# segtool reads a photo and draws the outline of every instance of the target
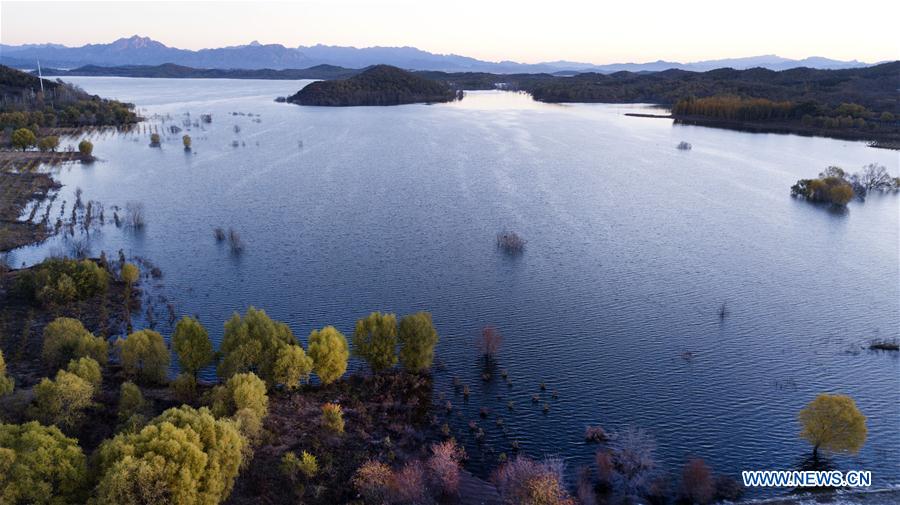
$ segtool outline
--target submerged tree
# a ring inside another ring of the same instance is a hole
[[[396,348],[397,344],[397,326],[396,315],[389,313],[373,312],[368,316],[357,321],[353,336],[353,354],[366,361],[374,372],[382,371],[393,367],[397,362]]]
[[[84,158],[88,158],[92,157],[93,145],[91,142],[85,139],[79,142],[78,147],[79,152]]]
[[[400,347],[399,357],[403,367],[412,372],[421,372],[430,368],[434,357],[434,349],[439,339],[437,332],[434,327],[430,313],[422,311],[417,313],[405,316],[400,320],[398,336]]]
[[[853,399],[849,396],[837,394],[821,394],[800,411],[798,416],[802,426],[801,437],[813,445],[813,458],[818,458],[818,452],[820,448],[827,451],[837,453],[856,453],[863,445],[867,436],[866,418],[858,409]]]

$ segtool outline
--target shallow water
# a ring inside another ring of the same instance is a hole
[[[582,441],[586,425],[643,427],[655,436],[662,469],[678,473],[687,456],[704,457],[716,471],[738,476],[741,469],[791,469],[810,451],[798,436],[797,411],[820,392],[850,393],[868,418],[869,438],[859,455],[836,458],[839,469],[872,469],[877,487],[900,483],[900,358],[864,349],[871,338],[897,338],[900,325],[900,195],[874,196],[839,213],[790,198],[789,186],[834,164],[854,172],[874,161],[900,173],[897,151],[870,149],[860,142],[671,125],[671,121],[623,116],[644,106],[539,104],[520,94],[475,91],[456,104],[361,108],[316,108],[274,103],[272,98],[294,93],[304,82],[276,81],[71,78],[90,92],[134,102],[148,115],[171,115],[171,121],[152,120],[145,125],[182,125],[182,114],[212,113],[213,123],[192,129],[194,152],[183,152],[180,135],[166,134],[161,149],[148,147],[148,134],[94,135],[98,163],[57,168],[64,186],[56,206],[79,186],[86,198],[110,205],[143,201],[148,225],[141,234],[107,225],[89,236],[90,251],[145,256],[163,269],[164,279],[144,282],[176,304],[179,314],[197,314],[218,341],[227,315],[251,304],[288,323],[304,343],[310,330],[331,323],[349,335],[356,319],[374,310],[408,312],[430,309],[441,336],[437,393],[454,403],[452,422],[476,466],[509,448],[515,438],[530,455],[560,454],[571,468],[592,462],[593,448]],[[498,367],[509,371],[511,389],[498,377],[483,383],[473,343],[479,328],[493,323],[505,337]],[[10,264],[30,263],[70,247],[66,239],[56,239],[9,254]],[[496,232],[514,230],[528,240],[524,254],[512,257],[495,249]],[[480,422],[494,455],[481,454],[465,426],[484,405],[494,411]],[[239,231],[247,248],[237,257],[212,238],[215,225]],[[473,388],[468,402],[452,391],[452,376]],[[548,385],[538,405],[530,400],[542,380]],[[682,139],[694,145],[690,152],[674,149]],[[505,419],[506,433],[494,424],[498,413]],[[721,320],[717,312],[724,301],[729,314]]]

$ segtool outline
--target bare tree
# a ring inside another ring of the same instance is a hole
[[[137,229],[143,228],[145,224],[144,210],[144,206],[142,203],[134,201],[130,201],[126,203],[126,222],[128,226]]]
[[[490,361],[494,359],[498,353],[503,339],[499,331],[493,326],[484,326],[476,343],[482,355],[486,360]]]

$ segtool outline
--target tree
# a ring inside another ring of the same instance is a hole
[[[459,468],[462,461],[465,457],[465,451],[452,440],[448,440],[431,446],[432,453],[427,462],[427,467],[437,487],[443,495],[447,496],[456,494],[459,487]]]
[[[180,365],[186,372],[195,377],[200,369],[207,365],[213,360],[214,354],[211,341],[206,330],[198,320],[192,317],[184,316],[177,324],[171,339],[172,345],[178,356]]]
[[[84,357],[70,361],[67,367],[67,371],[76,375],[91,384],[94,389],[95,394],[99,392],[102,382],[102,375],[100,367],[97,361],[89,357]]]
[[[52,505],[72,503],[84,503],[84,494],[87,474],[86,469],[86,459],[76,440],[66,437],[56,426],[45,426],[33,421],[25,424],[0,424],[0,504],[31,504]]]
[[[302,383],[308,382],[310,374],[313,369],[313,360],[307,356],[303,349],[300,345],[289,345],[281,348],[278,353],[274,367],[274,382],[278,384],[282,384],[286,389],[291,390],[295,389]]]
[[[646,492],[649,488],[656,464],[654,455],[655,447],[655,440],[645,430],[630,427],[612,435],[610,447],[598,450],[596,457],[598,474],[602,483],[616,486],[628,496],[639,496]]]
[[[29,128],[19,128],[13,132],[11,137],[12,145],[16,148],[18,148],[24,151],[33,146],[37,143],[37,139],[34,133]]]
[[[479,338],[477,339],[476,344],[480,351],[483,357],[487,361],[493,361],[496,357],[502,344],[503,337],[498,330],[493,326],[485,326],[482,330]]]
[[[151,146],[157,147],[160,145],[161,139],[159,134],[157,133],[152,133],[150,136],[150,140]]]
[[[100,364],[106,364],[108,357],[108,344],[103,338],[97,337],[84,328],[81,322],[76,319],[60,317],[48,324],[43,330],[43,341],[42,356],[46,365],[53,370],[57,369],[72,360],[87,357],[91,358]]]
[[[245,443],[232,420],[215,419],[205,407],[198,410],[188,406],[166,410],[138,432],[120,434],[100,445],[96,457],[99,482],[96,492],[99,503],[128,505],[158,503],[175,503],[187,505],[210,505],[220,503],[228,497],[241,464]]]
[[[306,451],[302,451],[301,456],[298,458],[295,452],[288,452],[284,454],[281,460],[281,470],[290,480],[296,480],[299,473],[308,479],[313,477],[318,473],[319,469],[317,458],[313,455]]]
[[[140,275],[140,270],[138,266],[129,262],[127,262],[122,265],[121,272],[121,277],[128,287],[130,289],[132,285],[136,283],[139,279]]]
[[[297,341],[290,329],[285,323],[272,320],[266,313],[251,306],[243,318],[236,313],[225,323],[224,334],[220,348],[223,358],[218,367],[219,376],[226,379],[237,373],[252,371],[269,384],[274,384],[274,365],[280,348],[286,345],[296,345]]]
[[[45,152],[50,151],[54,151],[58,148],[59,144],[59,138],[56,136],[48,136],[40,139],[38,143],[38,147],[40,151]]]
[[[349,353],[348,345],[345,336],[332,326],[327,326],[321,330],[314,330],[310,333],[308,355],[312,358],[314,365],[314,370],[323,384],[329,384],[340,378],[346,372]]]
[[[243,409],[248,409],[254,412],[261,420],[268,415],[268,400],[265,383],[252,372],[233,375],[224,386],[219,386],[214,394],[214,399],[211,411],[218,417],[230,416]]]
[[[431,314],[425,311],[405,316],[400,320],[398,337],[400,345],[399,360],[405,368],[412,372],[420,372],[429,369],[433,361],[434,355],[434,349],[439,339],[437,332],[433,325]]]
[[[79,152],[82,156],[86,158],[91,158],[93,149],[93,144],[85,139],[79,142],[78,147]]]
[[[152,330],[145,329],[131,333],[124,339],[119,339],[117,343],[121,357],[122,368],[129,377],[142,381],[161,383],[165,381],[170,360],[170,355],[163,338],[160,334]]]
[[[71,428],[77,425],[82,419],[84,410],[91,406],[94,393],[94,388],[89,382],[74,374],[60,369],[53,381],[45,377],[39,384],[34,387],[34,403],[31,409],[32,415],[38,420],[45,424],[55,424],[63,428]]]
[[[2,351],[0,351],[0,397],[7,395],[13,392],[14,388],[14,382],[13,378],[6,375],[6,365],[4,357]]]
[[[803,408],[798,415],[802,427],[801,436],[813,445],[813,457],[818,459],[818,452],[820,448],[835,453],[856,453],[863,445],[867,436],[866,418],[858,409],[853,399],[849,396],[837,394],[821,394]]]
[[[352,478],[352,483],[354,487],[363,497],[367,503],[379,504],[386,503],[389,497],[393,478],[393,474],[390,467],[378,461],[373,460],[369,460],[359,467]]]
[[[378,312],[373,312],[368,316],[357,321],[353,336],[353,349],[354,355],[364,359],[370,366],[375,373],[393,367],[397,362],[396,348],[397,344],[397,323],[395,314],[385,314]]]
[[[330,431],[341,435],[344,431],[343,409],[339,405],[332,403],[326,403],[322,405],[322,423],[325,428]]]
[[[185,134],[182,138],[185,151],[186,150],[190,150],[191,148],[192,140],[190,136]]]
[[[130,381],[122,382],[120,389],[119,403],[117,412],[119,421],[124,422],[128,421],[133,416],[139,414],[144,409],[146,402],[139,387]]]

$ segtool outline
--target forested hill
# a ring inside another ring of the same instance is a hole
[[[612,74],[585,73],[569,77],[542,78],[536,79],[529,76],[507,76],[513,85],[531,93],[536,100],[548,102],[589,102],[674,104],[684,98],[726,95],[760,98],[776,101],[815,102],[824,106],[835,107],[843,103],[857,103],[877,112],[887,111],[900,114],[897,89],[900,82],[900,60],[870,67],[840,70],[824,70],[805,68],[776,71],[759,68],[740,70],[724,68],[703,72],[692,72],[680,70],[669,70],[653,73],[620,72]]]
[[[446,83],[433,80],[387,65],[377,65],[347,79],[315,82],[308,85],[286,100],[301,105],[334,106],[395,105],[412,103],[447,102],[457,98],[456,92]]]
[[[41,93],[41,80],[30,74],[0,65],[0,128],[45,127],[64,127],[118,125],[135,122],[138,118],[133,111],[133,105],[92,95],[73,85],[59,81],[43,80],[43,93]]]

